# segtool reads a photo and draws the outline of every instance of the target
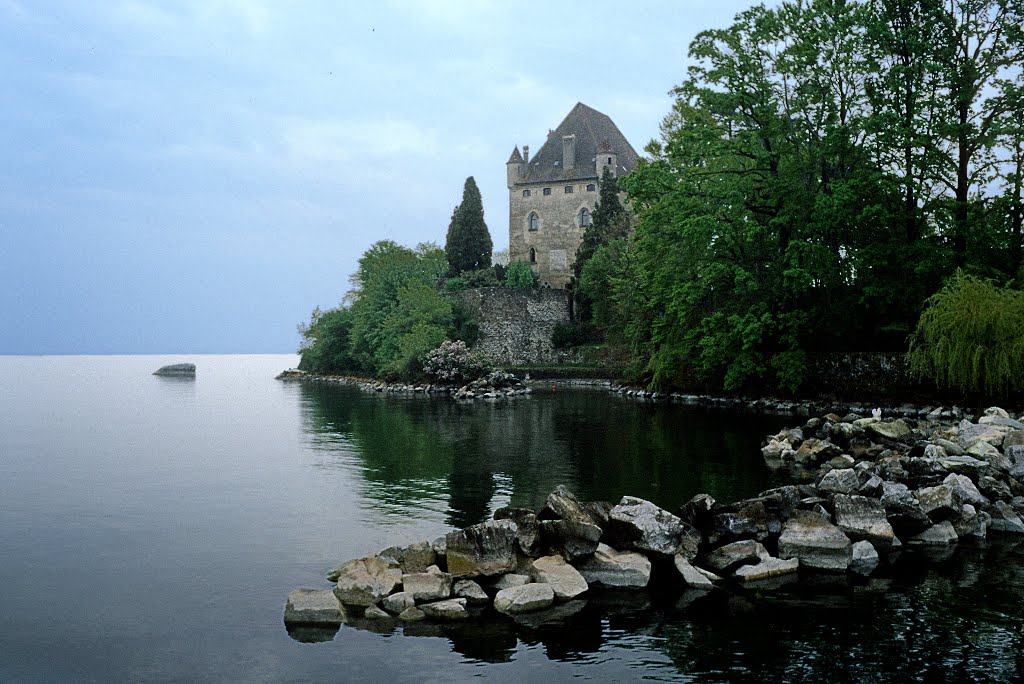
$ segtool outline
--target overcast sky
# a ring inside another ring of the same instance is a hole
[[[687,45],[699,30],[724,26],[750,3],[739,0],[671,0],[664,2],[278,2],[251,0],[101,1],[0,0],[0,354],[293,352],[299,343],[296,327],[314,308],[338,304],[361,253],[376,240],[441,243],[466,177],[476,176],[496,250],[508,245],[505,163],[515,144],[536,150],[578,100],[609,115],[640,153],[672,102],[667,93],[685,75]]]

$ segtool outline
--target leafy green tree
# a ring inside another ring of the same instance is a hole
[[[930,297],[911,340],[909,357],[911,373],[919,379],[930,379],[940,387],[975,393],[1004,394],[1024,384],[1024,338],[1020,334],[1024,321],[1024,292],[998,287],[989,282],[958,272],[937,293]]]
[[[516,261],[509,264],[505,273],[505,286],[509,288],[531,288],[535,286],[536,282],[536,277],[529,265],[525,262]]]
[[[303,342],[300,348],[300,369],[310,372],[334,374],[350,372],[356,369],[356,364],[350,353],[350,344],[349,335],[352,324],[352,313],[349,308],[341,307],[323,311],[318,308],[314,309],[309,325],[299,325],[299,331],[303,338]]]
[[[472,175],[465,180],[462,201],[455,209],[448,229],[445,247],[445,252],[448,262],[450,275],[457,276],[466,271],[473,271],[491,267],[492,240],[485,223],[481,195]]]

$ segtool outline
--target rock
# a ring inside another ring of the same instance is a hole
[[[896,535],[904,538],[913,536],[928,528],[932,523],[921,507],[919,502],[904,484],[886,482],[883,486],[883,493],[880,499],[885,509],[887,518],[893,528]]]
[[[389,565],[378,557],[351,560],[338,568],[337,584],[333,591],[340,602],[347,605],[360,606],[372,606],[391,593],[397,583],[395,576],[389,572]]]
[[[153,373],[153,375],[163,376],[194,377],[196,374],[196,366],[192,363],[181,363],[163,366]]]
[[[943,545],[957,542],[958,536],[953,525],[948,519],[934,525],[908,540],[911,543],[931,545]]]
[[[540,528],[540,523],[537,516],[532,510],[519,508],[504,507],[496,510],[493,516],[495,520],[511,520],[517,525],[517,542],[521,551],[529,557],[538,557],[542,550]]]
[[[984,538],[986,535],[985,525],[974,506],[968,503],[963,505],[959,515],[950,520],[958,537],[967,537]]]
[[[691,526],[686,524],[676,516],[643,499],[626,496],[610,512],[608,524],[608,532],[610,540],[621,548],[632,549],[669,556],[681,551],[689,557],[695,557],[700,540],[700,534]]]
[[[735,572],[735,576],[742,581],[751,582],[764,580],[797,572],[799,565],[799,561],[796,557],[788,560],[768,557],[753,565],[742,565]]]
[[[499,591],[494,600],[494,608],[498,611],[510,615],[529,612],[546,608],[554,602],[554,592],[551,586],[546,584],[533,583],[517,587],[513,587]]]
[[[497,520],[477,524],[460,531],[451,532],[446,536],[447,564],[449,573],[456,578],[471,576],[491,576],[506,573],[515,569],[516,563],[517,534],[518,530],[516,524],[510,520]]]
[[[966,454],[966,451],[958,444],[952,441],[940,438],[937,438],[932,441],[935,445],[940,447],[950,456],[960,456]]]
[[[452,621],[464,619],[468,617],[468,613],[466,609],[466,599],[462,598],[454,598],[421,605],[418,608],[429,618],[447,621]]]
[[[978,482],[978,487],[985,495],[994,500],[1009,501],[1012,497],[1012,493],[1008,485],[990,476],[982,476]]]
[[[983,506],[989,503],[988,499],[984,497],[968,476],[951,473],[943,480],[943,484],[951,489],[954,499],[961,504],[970,504],[974,506]]]
[[[862,576],[869,576],[875,569],[879,562],[879,556],[874,546],[866,540],[855,542],[852,549],[852,558],[850,568],[851,571]]]
[[[745,540],[727,544],[714,550],[702,557],[701,564],[718,573],[727,573],[740,565],[760,562],[760,553],[765,549],[761,544],[753,540]]]
[[[587,606],[587,600],[579,599],[555,605],[548,608],[532,612],[516,614],[511,616],[516,623],[532,629],[538,629],[546,625],[557,627],[564,627],[566,620],[577,614]]]
[[[982,419],[979,419],[979,423],[986,418],[991,418],[995,417],[1007,419],[1011,417],[1008,412],[1000,407],[993,406],[985,409]]]
[[[419,608],[414,606],[407,609],[397,616],[399,620],[405,622],[418,622],[423,620],[427,617],[424,612]]]
[[[593,555],[596,551],[603,534],[602,528],[593,523],[565,520],[543,520],[541,524],[541,536],[543,547],[552,552],[559,554],[571,562]]]
[[[589,514],[574,494],[563,485],[559,485],[554,491],[549,494],[544,507],[540,511],[539,518],[543,520],[566,520],[594,524],[598,523]]]
[[[695,567],[681,554],[677,554],[674,558],[674,565],[685,583],[692,588],[703,590],[709,590],[713,588],[713,581]]]
[[[642,588],[647,586],[651,573],[651,562],[640,553],[618,551],[604,544],[599,544],[595,554],[581,563],[578,567],[580,573],[589,585],[613,588]]]
[[[401,569],[403,573],[424,573],[428,568],[436,563],[436,552],[429,542],[424,541],[406,546],[394,546],[383,550],[376,555],[383,560],[397,564]]]
[[[1019,430],[1013,430],[1004,435],[1003,448],[1006,449],[1013,446],[1024,446],[1024,430],[1017,429]]]
[[[841,454],[840,448],[834,444],[826,440],[820,440],[816,438],[811,438],[804,441],[799,447],[793,457],[797,463],[807,466],[815,466],[821,463]]]
[[[858,490],[858,494],[868,497],[879,498],[882,494],[884,482],[881,478],[876,475],[871,475],[860,487]]]
[[[499,591],[509,588],[520,586],[530,583],[532,581],[530,576],[516,573],[511,573],[502,576],[492,584],[493,588]]]
[[[288,596],[284,613],[284,622],[290,624],[323,625],[339,625],[345,621],[346,617],[344,610],[337,598],[331,590],[300,588],[291,592]]]
[[[376,606],[370,606],[363,612],[363,618],[371,620],[387,619],[390,620],[393,616]]]
[[[677,515],[685,523],[699,529],[705,529],[711,519],[711,512],[715,505],[715,499],[709,495],[703,493],[694,496],[686,503],[681,506]]]
[[[392,594],[384,598],[381,604],[384,610],[393,615],[399,615],[408,609],[416,606],[415,598],[412,593],[405,591]]]
[[[1024,424],[1017,420],[1008,417],[990,416],[984,416],[977,422],[984,425],[991,425],[1010,428],[1014,430],[1020,430],[1024,429]]]
[[[1014,534],[1024,534],[1024,523],[1018,515],[1010,505],[1003,501],[996,501],[989,510],[992,519],[988,529],[995,532]]]
[[[892,440],[898,440],[910,436],[911,431],[908,425],[900,419],[892,422],[878,422],[869,424],[865,428],[866,432],[872,436]]]
[[[995,447],[1001,446],[1006,435],[1011,429],[1007,427],[992,425],[974,425],[964,421],[958,431],[956,438],[958,444],[970,453],[970,447],[979,442],[983,442]]]
[[[797,511],[785,524],[778,542],[778,556],[783,559],[798,558],[801,566],[823,570],[845,571],[851,562],[852,544],[849,538],[837,527],[819,515],[808,511]]]
[[[818,489],[823,492],[842,494],[855,494],[861,485],[860,480],[855,471],[851,468],[845,469],[833,470],[826,473],[818,485]]]
[[[833,469],[842,469],[851,468],[857,461],[851,456],[846,454],[842,454],[829,460],[826,465]]]
[[[448,573],[442,573],[436,566],[432,566],[427,572],[407,574],[402,575],[403,592],[412,594],[417,601],[433,601],[447,598],[451,595],[452,583],[452,575]]]
[[[968,454],[987,460],[994,456],[999,456],[1000,454],[999,449],[987,442],[982,440],[979,440],[972,443],[966,450]]]
[[[966,475],[970,477],[976,477],[981,470],[988,467],[987,462],[977,459],[965,453],[957,456],[951,456],[939,460],[940,465],[951,473]]]
[[[536,560],[531,564],[530,573],[532,579],[536,582],[550,585],[557,599],[563,601],[575,598],[588,590],[588,583],[576,568],[569,564],[560,556],[546,556]]]
[[[834,515],[836,525],[853,541],[865,540],[884,550],[889,549],[892,545],[895,533],[886,516],[885,508],[880,500],[859,496],[852,496],[837,494],[834,498]]]
[[[930,519],[937,522],[948,519],[958,513],[958,507],[953,495],[953,491],[950,486],[943,484],[939,486],[920,488],[914,493],[920,504],[921,508]]]
[[[489,597],[479,584],[474,581],[462,579],[455,582],[451,593],[456,597],[466,599],[467,603],[472,604],[484,604],[490,601]]]

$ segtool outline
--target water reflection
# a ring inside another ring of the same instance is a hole
[[[785,424],[785,418],[729,415],[674,406],[641,404],[626,401],[599,390],[545,392],[503,403],[465,403],[420,397],[402,398],[369,394],[353,388],[314,384],[302,385],[304,419],[311,444],[317,449],[355,454],[367,497],[383,510],[409,514],[442,497],[448,500],[444,523],[459,528],[482,521],[501,505],[538,507],[556,486],[564,483],[583,498],[617,501],[624,493],[648,498],[667,508],[676,507],[697,492],[706,492],[725,500],[751,495],[772,485],[772,474],[765,468],[758,449],[762,437]]]

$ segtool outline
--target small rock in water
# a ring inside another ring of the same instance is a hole
[[[531,576],[535,582],[550,584],[557,599],[564,600],[572,599],[588,590],[587,582],[577,569],[570,565],[560,556],[547,556],[533,561],[531,569]]]
[[[301,588],[289,593],[285,609],[284,618],[285,623],[319,625],[338,625],[344,622],[345,616],[344,610],[331,590],[325,590]]]
[[[468,617],[468,613],[466,609],[466,599],[462,598],[454,598],[431,603],[424,604],[418,607],[427,617],[435,619],[448,621],[453,620],[460,620]]]
[[[155,371],[152,375],[165,376],[194,377],[196,374],[196,368],[195,364],[189,363],[180,363],[178,364],[172,364],[164,366]]]
[[[551,585],[536,583],[500,590],[494,600],[494,608],[500,612],[508,614],[513,614],[529,612],[548,607],[554,602],[554,592]]]
[[[879,557],[877,551],[871,543],[865,540],[854,543],[852,550],[852,558],[850,570],[860,575],[867,576],[871,574],[877,566],[879,562]]]
[[[644,555],[633,552],[620,552],[602,543],[591,558],[584,560],[577,568],[589,585],[620,588],[642,588],[647,586],[651,573],[651,562]]]

